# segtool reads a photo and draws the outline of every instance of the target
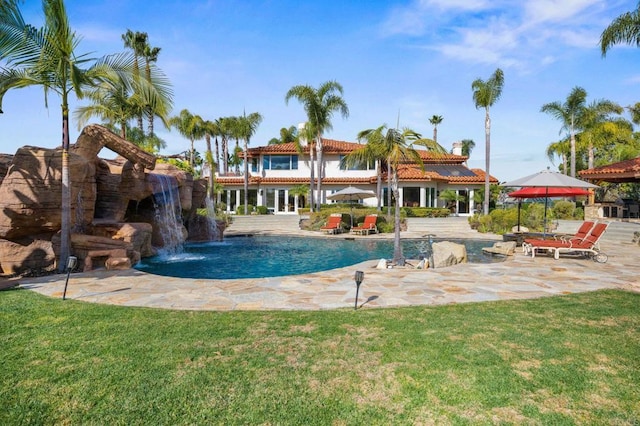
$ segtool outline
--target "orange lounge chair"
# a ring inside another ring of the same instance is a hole
[[[351,229],[351,233],[363,235],[367,235],[370,233],[378,233],[376,222],[377,224],[377,214],[372,214],[370,215],[366,215],[363,224],[359,226],[354,227]]]
[[[555,259],[559,259],[561,253],[582,253],[590,256],[595,260],[602,263],[606,262],[608,257],[599,250],[598,242],[608,227],[608,223],[597,223],[585,238],[581,240],[573,239],[568,241],[552,240],[541,240],[532,244],[531,251],[532,256],[534,258],[537,250],[545,250],[553,253]]]
[[[530,238],[525,240],[522,244],[522,249],[525,254],[529,254],[533,245],[544,245],[546,241],[558,241],[571,242],[575,244],[580,242],[586,238],[595,225],[595,221],[584,221],[575,234],[571,236],[567,235],[553,235],[553,240],[535,239]]]
[[[334,234],[342,232],[342,214],[336,213],[338,214],[332,214],[329,216],[326,224],[319,229],[329,234]]]

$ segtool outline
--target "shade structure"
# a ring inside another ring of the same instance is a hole
[[[587,188],[597,188],[598,186],[548,169],[540,172],[502,184],[506,187],[522,187],[521,191],[525,194],[529,193],[538,195],[520,196],[516,195],[519,191],[512,192],[509,195],[515,198],[530,198],[545,197],[543,232],[546,233],[547,223],[547,212],[548,200],[550,197],[584,195],[588,194]],[[567,194],[570,190],[587,192],[585,194]],[[520,227],[520,213],[518,210],[518,231]]]
[[[355,201],[359,201],[364,199],[376,197],[376,195],[373,191],[365,190],[356,187],[350,186],[327,196],[327,198],[334,201],[343,201],[352,203]],[[353,227],[353,206],[351,206],[351,227]]]

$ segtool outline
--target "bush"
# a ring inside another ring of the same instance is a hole
[[[561,200],[554,203],[552,208],[553,216],[557,219],[573,219],[575,213],[576,207],[575,203],[570,201]]]
[[[268,214],[268,207],[266,206],[256,206],[255,209],[256,213],[260,215],[264,215]]]
[[[249,204],[248,206],[247,204],[247,211],[250,213],[245,213],[244,208],[244,204],[240,205],[236,208],[236,214],[241,215],[249,214],[254,211],[254,206]]]
[[[403,207],[402,210],[405,213],[406,217],[427,217],[431,218],[436,217],[448,217],[451,213],[449,209],[445,208],[421,207]]]

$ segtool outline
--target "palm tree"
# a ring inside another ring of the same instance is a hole
[[[562,165],[561,169],[563,174],[567,174],[568,168],[568,158],[570,155],[570,144],[568,138],[549,144],[546,150],[546,154],[549,160],[554,164],[554,160],[556,156],[561,158]]]
[[[133,66],[134,78],[139,79],[140,77],[140,60],[144,55],[144,51],[147,44],[148,34],[145,32],[134,32],[128,29],[127,29],[126,33],[121,36],[124,43],[124,47],[131,49],[134,56],[134,64]],[[134,98],[137,102],[138,110],[137,120],[138,118],[138,128],[143,132],[143,115],[145,107],[144,103],[140,99]]]
[[[625,111],[621,106],[613,102],[606,100],[594,101],[586,106],[580,119],[580,124],[583,131],[578,135],[579,141],[586,141],[587,155],[588,157],[587,168],[594,168],[595,147],[603,147],[611,139],[614,134],[624,131],[630,135],[632,126],[628,121],[621,118],[619,120],[611,116],[613,114],[621,114]]]
[[[401,164],[406,163],[416,163],[422,165],[422,160],[420,154],[411,146],[420,141],[421,138],[419,134],[409,129],[397,130],[383,125],[375,129],[370,129],[359,132],[358,139],[365,139],[372,142],[376,146],[375,150],[380,150],[378,153],[385,156],[391,178],[391,187],[395,200],[394,225],[395,223],[394,246],[394,254],[393,261],[399,265],[403,265],[404,261],[400,239],[400,213],[398,179],[398,169]],[[358,153],[353,156],[357,157]]]
[[[489,211],[490,189],[490,131],[491,127],[490,108],[501,96],[504,84],[504,73],[499,67],[486,82],[481,79],[477,79],[472,83],[473,97],[474,102],[477,109],[481,108],[485,108],[485,182],[483,208],[483,214],[488,215]]]
[[[631,120],[634,124],[639,125],[640,125],[640,102],[638,102],[634,104],[634,105],[626,107],[629,112],[631,115]]]
[[[211,146],[211,136],[217,137],[220,132],[217,122],[205,121],[202,126],[205,133],[206,150],[206,159],[209,169],[209,190],[208,192],[215,209],[215,199],[214,195],[215,179],[215,172],[217,160],[217,151],[215,160],[214,157]]]
[[[382,132],[373,132],[366,130],[366,131],[358,133],[357,137],[358,141],[366,141],[365,145],[351,152],[342,159],[343,166],[347,168],[363,164],[368,164],[373,162],[376,164],[377,184],[376,188],[377,206],[378,211],[382,211],[382,164],[386,159],[386,155],[382,141]]]
[[[475,147],[475,143],[473,140],[469,139],[463,139],[461,142],[462,145],[461,152],[462,155],[468,158],[470,157],[471,153]],[[467,160],[465,160],[465,165],[467,164]]]
[[[298,131],[296,126],[291,126],[288,128],[284,127],[280,129],[280,138],[273,138],[269,140],[268,145],[273,145],[289,143],[298,141]]]
[[[195,149],[194,144],[195,140],[199,140],[205,136],[204,121],[199,115],[194,115],[186,109],[182,109],[179,116],[176,116],[170,119],[170,125],[178,130],[181,135],[189,139],[191,144],[189,165],[194,169],[195,163]]]
[[[143,55],[145,62],[145,77],[148,82],[152,83],[151,64],[157,62],[161,48],[157,47],[151,47],[148,43],[144,45]],[[154,118],[157,114],[166,124],[166,117],[168,112],[164,104],[158,105],[154,105],[147,103],[148,133],[149,136],[154,135]]]
[[[287,93],[285,97],[286,104],[292,98],[296,98],[299,102],[303,104],[308,119],[308,123],[315,132],[315,146],[317,154],[317,172],[318,176],[317,187],[317,207],[319,211],[322,200],[323,152],[322,137],[324,132],[332,129],[332,125],[331,120],[334,112],[340,112],[343,118],[347,118],[349,114],[348,106],[342,97],[343,93],[343,88],[337,81],[328,81],[320,85],[317,90],[310,86],[306,85],[300,85],[292,87]]]
[[[75,51],[79,43],[79,37],[71,29],[63,0],[51,0],[43,1],[43,10],[45,17],[44,27],[38,29],[26,23],[18,6],[17,0],[5,0],[0,5],[0,61],[4,61],[4,67],[0,69],[0,112],[2,108],[1,101],[7,91],[13,88],[21,88],[31,86],[43,86],[45,96],[45,105],[48,105],[47,96],[52,90],[61,97],[62,123],[61,210],[61,243],[58,270],[63,273],[70,253],[71,197],[69,159],[69,97],[73,92],[79,99],[83,97],[83,89],[93,86],[116,73],[126,76],[130,74],[132,65],[129,56],[119,55],[97,59],[89,58],[86,54],[78,55]]]
[[[600,39],[601,52],[604,57],[611,46],[616,44],[623,43],[630,45],[640,46],[640,1],[636,9],[636,10],[624,13],[615,19],[603,32]]]
[[[248,155],[248,144],[250,143],[250,139],[255,133],[259,125],[263,119],[262,115],[255,111],[248,116],[244,113],[242,117],[238,117],[238,136],[243,140],[244,144],[244,210],[245,214],[248,214],[248,188],[249,178]]]
[[[575,177],[576,173],[576,139],[575,137],[581,115],[584,113],[587,93],[583,88],[575,86],[572,90],[564,103],[556,102],[548,103],[542,106],[541,111],[547,113],[560,120],[563,124],[561,130],[568,130],[570,139],[570,173],[571,177]]]
[[[434,126],[433,129],[433,140],[437,142],[437,126],[443,121],[443,117],[438,115],[433,115],[429,120],[430,123]]]
[[[216,120],[220,133],[222,148],[222,156],[221,154],[222,162],[222,169],[223,173],[228,173],[228,160],[229,156],[228,143],[232,133],[231,128],[232,123],[229,117],[222,117]]]

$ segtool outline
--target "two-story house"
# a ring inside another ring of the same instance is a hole
[[[398,170],[400,205],[418,207],[446,207],[447,202],[439,197],[442,191],[451,190],[460,197],[448,206],[459,215],[471,215],[476,207],[473,200],[475,191],[484,190],[485,172],[480,169],[469,169],[465,164],[467,157],[461,155],[461,143],[454,143],[453,153],[435,156],[426,150],[418,150],[423,161],[422,168],[417,164],[403,164]],[[249,205],[265,206],[274,214],[297,213],[298,208],[308,207],[308,195],[300,195],[301,186],[309,187],[310,177],[309,145],[303,146],[300,153],[293,142],[248,149],[249,173]],[[323,156],[322,203],[331,203],[327,196],[348,186],[355,186],[361,189],[376,191],[378,170],[375,163],[347,169],[341,161],[343,157],[362,146],[362,144],[328,139],[323,139]],[[217,175],[216,180],[225,188],[218,201],[226,203],[228,213],[233,211],[244,202],[244,176],[235,174]],[[387,205],[387,171],[384,163],[382,169],[383,188],[382,205]],[[366,205],[377,206],[377,198],[362,200]],[[317,164],[314,164],[315,176],[317,182]],[[491,183],[498,183],[497,179],[491,177]]]

